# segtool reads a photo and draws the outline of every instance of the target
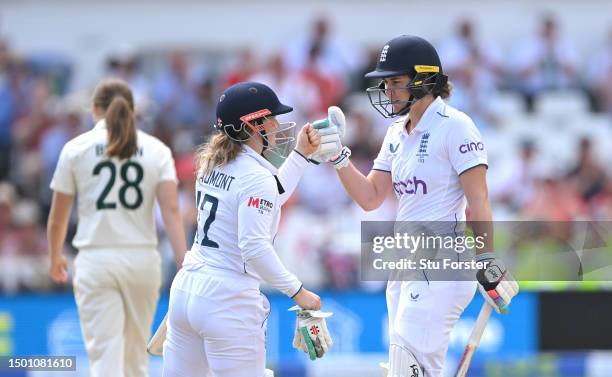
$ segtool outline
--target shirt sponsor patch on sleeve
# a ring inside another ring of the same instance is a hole
[[[273,202],[267,200],[259,197],[249,197],[247,204],[247,207],[255,208],[261,214],[267,214],[271,213],[272,210],[274,205]]]
[[[474,141],[467,139],[465,139],[463,145],[462,143],[459,147],[459,152],[463,154],[476,151],[476,152],[485,150],[484,149],[484,144],[480,141],[476,140]]]

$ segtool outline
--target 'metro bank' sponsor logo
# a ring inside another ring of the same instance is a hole
[[[419,179],[415,176],[413,176],[412,179],[407,179],[393,182],[393,188],[395,192],[399,197],[405,194],[415,195],[419,192],[424,195],[427,194],[427,185],[425,181]]]
[[[273,205],[273,203],[267,200],[260,198],[253,197],[249,197],[249,199],[247,205],[248,207],[252,207],[258,209],[260,213],[264,213],[264,212],[268,213],[272,211]]]
[[[460,145],[459,148],[460,153],[464,154],[468,152],[475,151],[480,151],[484,150],[484,145],[481,141],[475,142],[470,142],[470,141],[466,139],[464,144]]]

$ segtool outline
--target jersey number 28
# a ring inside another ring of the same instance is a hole
[[[123,207],[132,210],[139,208],[143,201],[143,195],[139,185],[142,181],[144,174],[142,166],[138,162],[128,161],[121,165],[120,169],[120,173],[123,183],[119,190],[119,200]],[[99,163],[94,167],[93,174],[95,176],[99,175],[103,169],[107,168],[110,172],[110,177],[103,190],[96,202],[96,206],[98,210],[109,209],[116,209],[116,202],[106,202],[106,199],[112,188],[115,182],[116,176],[116,167],[113,162],[107,160]],[[136,199],[128,202],[127,193],[131,187],[136,193]],[[128,175],[130,169],[135,170],[136,177],[131,179]]]

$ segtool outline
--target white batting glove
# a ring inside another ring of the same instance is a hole
[[[329,161],[333,165],[335,169],[340,169],[346,167],[350,163],[349,159],[351,155],[351,151],[348,147],[344,146],[341,150],[339,154],[331,158]]]
[[[330,316],[334,313],[328,312],[324,312],[312,310],[303,310],[294,306],[291,310],[297,310],[296,327],[293,342],[293,347],[308,353],[311,360],[323,357],[333,345],[333,342],[327,327],[325,318]]]
[[[495,253],[491,252],[476,255],[475,260],[478,262],[487,262],[487,268],[477,271],[477,279],[479,283],[479,289],[484,298],[495,309],[497,313],[504,314],[508,314],[508,307],[513,297],[517,295],[519,291],[519,287],[517,282],[506,268],[504,264],[500,259],[496,258]]]
[[[321,142],[319,148],[310,157],[310,159],[318,163],[327,162],[333,157],[337,155],[341,152],[342,148],[341,138],[344,136],[346,127],[346,120],[341,108],[334,106],[328,107],[328,118],[320,120],[311,123],[321,137]]]

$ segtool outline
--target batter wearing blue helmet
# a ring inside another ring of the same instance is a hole
[[[320,134],[309,124],[303,126],[296,139],[293,135],[295,122],[280,123],[275,116],[290,113],[293,107],[281,103],[271,88],[258,82],[243,82],[230,87],[220,96],[216,110],[217,120],[214,126],[217,132],[198,152],[198,171],[196,184],[197,230],[194,242],[172,284],[169,303],[166,340],[163,344],[164,368],[163,377],[263,377],[272,375],[265,367],[266,352],[265,345],[266,322],[270,311],[269,303],[259,289],[262,280],[291,298],[303,309],[318,310],[321,306],[320,297],[303,287],[299,279],[285,268],[276,254],[272,242],[278,228],[281,207],[294,190],[302,173],[311,162],[306,157],[316,152],[321,143]],[[317,346],[328,340],[316,337],[329,334],[323,324],[313,339]],[[315,355],[320,358],[327,349],[321,348]],[[304,344],[297,336],[293,344]]]
[[[483,244],[476,251],[475,261],[487,263],[488,268],[471,272],[470,278],[459,281],[445,281],[426,269],[419,270],[417,278],[396,275],[388,281],[386,293],[389,324],[389,362],[382,364],[384,374],[395,377],[441,376],[452,329],[473,296],[478,285],[486,300],[499,312],[506,312],[511,300],[518,292],[518,285],[507,271],[502,261],[496,258],[491,240],[484,235],[491,234],[492,218],[486,181],[487,163],[486,144],[469,116],[445,103],[444,99],[450,95],[451,87],[435,49],[428,41],[416,36],[403,35],[389,41],[382,47],[375,70],[365,76],[380,79],[379,85],[366,89],[371,104],[384,118],[395,118],[388,129],[379,153],[369,174],[365,176],[350,163],[350,150],[344,146],[341,153],[329,161],[336,167],[340,180],[351,197],[365,210],[373,210],[379,207],[391,191],[398,198],[397,224],[422,224],[427,221],[451,225],[451,233],[456,230],[453,226],[466,220],[466,211],[468,204],[476,236],[485,236]]]

